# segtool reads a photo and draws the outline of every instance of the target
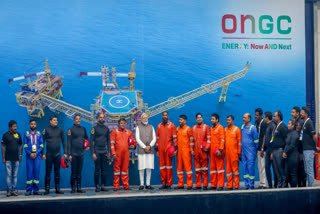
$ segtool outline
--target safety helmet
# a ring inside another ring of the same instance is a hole
[[[201,149],[204,150],[206,146],[207,142],[207,141],[204,140],[204,142],[203,140],[200,146]]]
[[[175,152],[175,147],[171,145],[168,149],[169,150],[167,150],[169,157],[173,156],[173,155]]]
[[[65,169],[70,167],[69,160],[66,158],[62,157],[61,162],[62,169],[63,167]]]
[[[84,149],[87,149],[89,146],[89,141],[86,139],[84,139]]]
[[[128,144],[129,146],[134,145],[135,145],[135,141],[133,137],[130,136],[128,140]]]

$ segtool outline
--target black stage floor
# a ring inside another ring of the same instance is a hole
[[[163,214],[174,213],[242,213],[246,214],[255,213],[277,213],[281,214],[288,213],[305,213],[310,214],[315,213],[320,214],[320,187],[306,188],[297,188],[253,190],[222,191],[182,190],[159,190],[157,185],[154,190],[145,190],[139,191],[137,186],[133,186],[132,190],[126,191],[122,189],[115,193],[110,186],[109,191],[105,192],[95,193],[94,188],[84,188],[87,192],[83,194],[76,193],[71,195],[70,189],[65,189],[65,195],[56,195],[53,189],[49,196],[24,196],[24,192],[20,191],[19,196],[6,198],[5,192],[0,192],[0,212],[5,214],[18,213],[30,213],[34,214],[55,213],[59,214],[66,213],[159,213]]]

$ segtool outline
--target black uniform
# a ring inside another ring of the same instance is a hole
[[[84,158],[84,139],[88,140],[88,137],[87,132],[85,128],[79,125],[74,124],[68,131],[67,135],[68,147],[68,156],[72,155],[71,168],[71,187],[75,187],[75,182],[77,182],[77,185],[79,191],[81,187],[81,174]]]
[[[285,145],[284,153],[287,154],[286,171],[288,176],[288,180],[290,184],[291,187],[297,187],[297,181],[298,183],[297,176],[299,160],[299,149],[298,151],[299,143],[299,136],[296,130],[289,130],[286,141],[286,147]]]
[[[272,161],[270,158],[270,156],[272,152],[272,143],[270,143],[272,137],[272,133],[275,128],[276,128],[276,124],[272,121],[269,123],[268,123],[266,128],[265,135],[265,146],[266,158],[265,163],[266,175],[268,183],[269,188],[272,188],[272,180],[271,171]],[[274,188],[277,188],[277,177],[275,172],[274,167],[272,167],[273,171],[274,183]]]
[[[272,138],[274,139],[271,139],[270,143],[272,143],[272,144],[273,166],[275,170],[277,178],[278,178],[278,188],[282,188],[286,187],[287,183],[286,182],[285,161],[282,156],[286,143],[286,139],[288,130],[287,126],[282,122],[280,122],[273,131]]]
[[[60,149],[61,151],[61,146],[60,142],[62,142],[64,153],[66,154],[67,149],[66,148],[67,145],[65,141],[65,138],[63,130],[59,127],[58,126],[52,127],[54,126],[49,126],[48,128],[44,129],[43,133],[43,137],[44,145],[46,142],[46,166],[45,185],[45,189],[48,190],[50,189],[50,180],[52,168],[52,164],[54,165],[55,183],[56,189],[59,189],[60,179],[60,166],[61,156]]]
[[[99,184],[99,179],[100,169],[101,171],[101,186],[105,186],[106,176],[106,169],[107,157],[110,153],[110,133],[109,128],[104,125],[100,125],[99,123],[94,127],[92,128],[90,138],[90,143],[91,153],[96,155],[97,158],[95,162],[95,168],[94,177],[95,185],[98,186]]]

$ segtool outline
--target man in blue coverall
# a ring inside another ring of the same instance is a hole
[[[41,156],[41,152],[43,149],[43,139],[41,133],[38,131],[36,131],[36,120],[32,119],[30,121],[30,131],[26,131],[23,137],[24,151],[25,149],[26,155],[27,179],[27,183],[26,194],[24,195],[28,196],[32,194],[32,190],[34,195],[39,195],[39,178],[40,168]]]
[[[255,169],[256,153],[258,146],[259,141],[258,137],[258,133],[256,128],[255,126],[251,124],[251,116],[248,112],[243,115],[243,121],[244,123],[241,128],[242,140],[242,162],[244,170],[244,175],[245,189],[254,189]]]

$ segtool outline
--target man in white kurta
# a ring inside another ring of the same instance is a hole
[[[146,189],[152,189],[154,188],[150,185],[151,175],[151,169],[154,169],[154,146],[156,141],[156,137],[154,129],[152,125],[148,124],[148,115],[144,113],[141,116],[141,124],[136,127],[136,133],[135,135],[138,147],[138,167],[140,179],[140,185],[139,190],[143,190],[144,188],[144,170],[146,170]]]

